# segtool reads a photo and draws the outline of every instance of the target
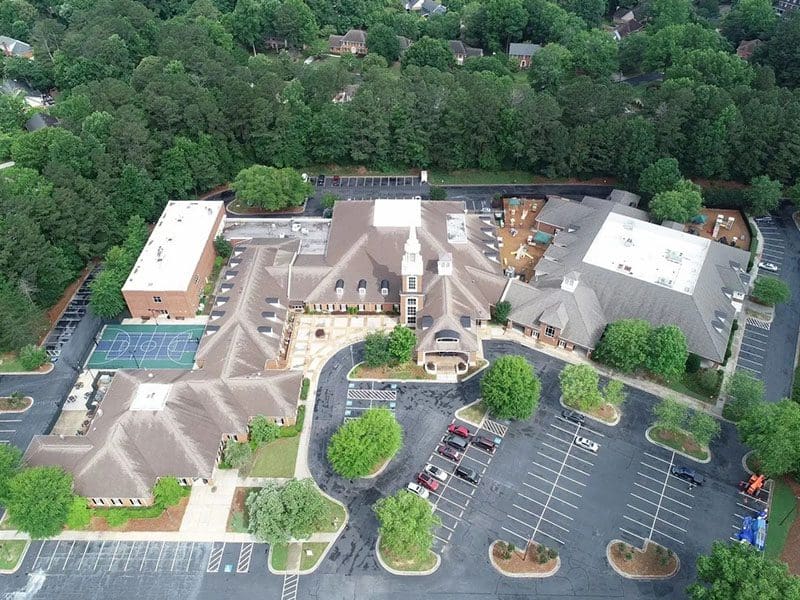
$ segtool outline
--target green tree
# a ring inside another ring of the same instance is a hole
[[[281,428],[275,423],[263,415],[257,415],[250,420],[249,427],[249,440],[257,446],[269,443],[277,439]]]
[[[748,600],[755,598],[766,600],[780,600],[800,597],[800,578],[790,574],[785,563],[765,558],[763,554],[748,544],[728,543],[717,541],[713,543],[711,554],[697,557],[697,580],[687,588],[688,597],[692,600]]]
[[[374,508],[378,521],[382,547],[389,551],[398,558],[404,560],[420,560],[427,556],[433,543],[433,530],[441,524],[438,516],[434,514],[430,503],[424,499],[405,490],[399,490],[395,495],[382,498],[375,503]]]
[[[666,397],[653,407],[653,413],[656,420],[654,425],[669,430],[675,430],[683,428],[688,416],[688,407],[682,404],[672,397]]]
[[[401,62],[404,68],[413,65],[421,67],[430,66],[438,69],[442,71],[446,71],[452,68],[455,64],[455,59],[446,41],[427,37],[423,37],[404,52]]]
[[[643,365],[648,355],[648,349],[651,327],[647,321],[631,319],[617,321],[608,325],[593,355],[594,359],[626,372],[631,372]]]
[[[233,245],[221,235],[218,235],[214,240],[214,247],[216,255],[226,261],[231,255],[233,251]]]
[[[332,437],[327,449],[327,457],[334,471],[344,478],[364,477],[370,474],[376,466],[394,456],[401,447],[403,435],[402,428],[390,411],[382,408],[367,409],[358,419],[350,420],[343,424]]]
[[[16,528],[27,533],[33,538],[50,537],[59,534],[65,523],[73,500],[72,485],[72,477],[59,467],[33,467],[19,472],[8,481],[8,497],[6,505],[10,521]]]
[[[321,520],[325,517],[326,509],[325,501],[311,479],[298,480],[293,479],[283,485],[269,483],[259,490],[248,495],[246,501],[249,531],[257,537],[272,544],[285,543],[291,538],[299,539],[307,537],[313,533]]]
[[[177,478],[171,476],[160,477],[154,486],[153,491],[156,507],[165,508],[179,504],[181,499],[187,495],[187,489],[181,486]]]
[[[440,186],[430,186],[430,199],[437,201],[441,200],[445,200],[447,196],[447,192],[445,187]]]
[[[300,174],[292,168],[284,168],[280,169],[258,165],[240,170],[230,187],[236,192],[236,198],[247,206],[258,206],[270,211],[277,211],[302,204],[307,196],[313,192],[309,183],[303,181]]]
[[[406,363],[410,361],[417,342],[416,335],[413,330],[403,325],[397,324],[388,337],[388,349],[391,360],[397,363]]]
[[[658,29],[674,25],[680,25],[688,23],[692,14],[692,5],[690,0],[653,0],[649,6],[652,24],[653,28]]]
[[[270,21],[275,37],[286,39],[291,45],[298,46],[312,43],[319,33],[314,14],[306,3],[301,0],[281,0],[272,13]]]
[[[233,11],[230,15],[228,22],[232,33],[242,44],[251,47],[253,54],[256,54],[255,46],[264,36],[267,26],[268,12],[264,10],[263,2],[260,0],[237,0]]]
[[[336,194],[330,193],[325,193],[321,200],[321,204],[324,209],[332,209],[337,201],[340,199]]]
[[[366,43],[370,52],[374,52],[386,59],[389,64],[393,63],[399,59],[400,55],[400,43],[398,38],[394,31],[386,25],[382,24],[378,24],[369,28]]]
[[[391,359],[391,355],[389,349],[389,337],[384,331],[376,331],[367,334],[365,339],[364,354],[364,359],[367,366],[372,367],[377,367],[385,365],[389,363]]]
[[[16,446],[9,444],[0,445],[0,502],[4,505],[9,501],[9,482],[19,471],[21,461],[22,453]]]
[[[541,388],[541,384],[532,367],[523,356],[517,356],[509,355],[498,358],[487,371],[480,383],[482,397],[492,415],[502,419],[513,419],[518,420],[530,418],[538,405]]]
[[[739,0],[725,16],[722,20],[722,32],[736,47],[742,40],[751,39],[760,39],[765,40],[770,38],[778,22],[778,16],[770,0]]]
[[[65,525],[67,529],[74,530],[80,530],[88,528],[91,522],[92,514],[91,510],[88,505],[87,499],[80,496],[75,496],[70,506]]]
[[[493,308],[492,313],[492,317],[495,322],[504,325],[506,324],[510,315],[512,308],[511,302],[503,300],[497,303]]]
[[[599,389],[599,376],[597,371],[589,365],[583,364],[565,366],[559,374],[560,389],[565,404],[584,410],[588,410],[597,407],[602,403],[603,399]]]
[[[11,283],[0,275],[0,352],[14,351],[28,344],[34,344],[47,328],[46,320],[42,311],[34,303],[29,294],[24,293],[19,283]]]
[[[786,398],[777,403],[762,402],[757,404],[738,421],[737,427],[743,442],[755,451],[761,464],[761,470],[767,477],[776,477],[796,471],[800,460],[800,405]]]
[[[558,43],[550,43],[543,47],[540,51],[533,55],[528,73],[529,82],[535,89],[555,92],[566,78],[574,71],[573,56],[569,49]]]
[[[720,434],[721,430],[719,422],[712,416],[702,411],[694,410],[687,422],[686,428],[700,445],[707,446]]]
[[[572,55],[575,68],[579,71],[593,78],[602,79],[608,78],[611,74],[619,70],[617,45],[613,37],[598,29],[593,29],[588,31],[582,31],[570,38],[567,47]]]
[[[523,0],[485,0],[481,3],[479,12],[474,19],[466,19],[466,37],[480,40],[482,46],[491,52],[501,52],[506,50],[509,43],[520,40],[527,20],[527,16]]]
[[[108,270],[106,267],[94,280],[91,285],[92,293],[90,299],[90,304],[93,313],[102,318],[114,318],[121,314],[126,308],[126,304],[124,298],[121,293],[121,288],[127,275],[120,275],[119,271]]]
[[[624,385],[621,381],[614,379],[609,380],[604,389],[604,401],[617,407],[623,404],[627,396]]]
[[[224,461],[230,468],[237,469],[245,467],[249,462],[252,456],[252,450],[249,444],[237,441],[231,437],[225,443],[223,454]]]
[[[602,18],[608,7],[607,3],[603,0],[560,0],[559,3],[568,11],[577,15],[591,27],[596,27],[600,25]]]
[[[754,216],[763,216],[768,214],[777,208],[779,204],[782,192],[782,186],[779,181],[770,179],[767,175],[761,175],[753,178],[750,182],[750,188],[746,193],[749,204],[749,212]]]
[[[725,416],[731,420],[735,421],[739,421],[764,399],[764,383],[754,377],[743,371],[735,371],[728,380],[725,387],[725,391],[729,398],[725,405]]]
[[[788,302],[791,297],[791,290],[786,282],[776,277],[768,276],[758,276],[755,282],[750,296],[759,303],[769,306]]]
[[[761,55],[767,64],[774,69],[777,83],[783,86],[794,88],[800,85],[800,12],[791,11],[779,20],[774,34],[767,43],[765,50]]]
[[[670,157],[668,158],[662,158],[645,168],[641,174],[639,180],[639,190],[650,199],[660,193],[674,190],[682,178],[677,160]]]
[[[653,373],[661,376],[668,380],[678,377],[684,373],[688,354],[686,338],[678,326],[670,325],[653,328],[649,335],[647,356],[645,362],[645,367]]]
[[[681,180],[687,184],[682,186],[680,181],[677,189],[656,194],[649,205],[650,212],[653,218],[659,221],[669,220],[684,224],[702,211],[702,197],[699,191],[689,182]]]
[[[36,346],[32,344],[27,345],[22,347],[19,352],[19,361],[23,368],[28,371],[32,371],[38,368],[47,362],[47,354],[45,348],[40,346]]]

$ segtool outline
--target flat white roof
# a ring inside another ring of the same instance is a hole
[[[417,227],[421,227],[421,200],[415,198],[413,199],[376,199],[374,203],[373,216],[373,226],[378,227],[398,227],[407,228],[411,226]]]
[[[190,281],[219,213],[224,210],[224,203],[220,201],[170,201],[165,208],[122,289],[124,291],[182,291],[189,287]]]
[[[129,408],[132,411],[159,411],[164,408],[172,386],[171,384],[142,383],[137,388],[135,395]]]
[[[685,294],[692,294],[711,242],[706,239],[611,212],[608,216],[583,259],[586,263],[632,277],[638,280],[657,285]]]
[[[456,213],[451,213],[446,216],[447,237],[450,244],[467,244],[466,220],[464,214]]]

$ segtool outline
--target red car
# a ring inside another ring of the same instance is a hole
[[[454,424],[456,423],[451,423],[448,427],[448,432],[457,435],[461,437],[466,438],[470,437],[470,433],[467,427],[458,425]]]
[[[460,458],[460,454],[454,449],[448,446],[444,445],[437,446],[437,451],[440,455],[453,461],[458,461]]]
[[[418,482],[423,486],[428,489],[435,492],[439,486],[439,482],[432,476],[424,472],[420,472],[417,477]]]

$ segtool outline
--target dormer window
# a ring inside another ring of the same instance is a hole
[[[358,283],[358,293],[360,297],[364,297],[366,294],[366,282],[364,279],[360,279]]]
[[[380,286],[380,291],[381,295],[386,296],[388,295],[389,291],[389,284],[388,280],[382,280]]]
[[[337,280],[335,286],[335,290],[337,297],[341,298],[343,296],[344,290],[344,282],[342,279],[338,279],[340,280]]]

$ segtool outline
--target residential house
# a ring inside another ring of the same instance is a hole
[[[800,0],[777,0],[775,7],[777,13],[782,16],[785,14],[800,8]]]
[[[509,57],[516,61],[520,69],[526,69],[530,67],[532,58],[541,48],[540,44],[524,43],[510,43],[508,52]]]
[[[332,102],[336,104],[351,102],[361,84],[349,84],[344,87],[341,91],[336,94],[332,100]]]
[[[744,60],[749,60],[752,56],[756,49],[764,43],[758,39],[754,39],[752,40],[742,40],[738,46],[736,52],[737,56],[738,56]]]
[[[405,5],[405,10],[413,12],[417,12],[422,16],[426,18],[433,15],[445,14],[447,10],[442,4],[433,0],[408,0]]]
[[[644,27],[644,24],[635,19],[631,19],[615,26],[613,33],[615,40],[619,41],[640,30]]]
[[[28,44],[19,40],[6,36],[0,35],[0,48],[2,48],[3,55],[7,57],[17,57],[33,59],[33,48]]]
[[[455,58],[458,65],[462,65],[467,58],[483,56],[483,49],[471,47],[458,40],[449,40],[448,43],[449,47]]]
[[[344,36],[336,35],[329,36],[329,52],[340,55],[347,54],[353,54],[359,56],[363,56],[367,54],[366,37],[366,32],[359,29],[351,29]]]

